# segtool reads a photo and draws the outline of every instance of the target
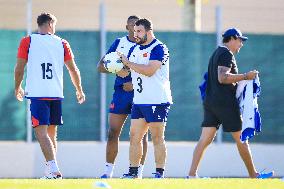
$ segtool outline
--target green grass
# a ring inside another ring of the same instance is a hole
[[[26,179],[0,179],[0,189],[105,189],[101,187],[96,187],[96,183],[100,182],[107,183],[111,189],[284,189],[284,182],[279,179],[265,179],[267,180],[251,179],[220,178],[218,179],[141,179],[110,179],[106,180],[98,179],[74,179],[52,180]]]

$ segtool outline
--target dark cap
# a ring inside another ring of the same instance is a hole
[[[234,36],[241,39],[243,41],[245,41],[249,38],[247,37],[242,35],[241,31],[239,29],[235,28],[230,28],[224,32],[222,36],[223,37],[227,37]]]

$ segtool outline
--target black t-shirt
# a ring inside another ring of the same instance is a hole
[[[235,96],[237,86],[235,85],[237,84],[220,84],[218,80],[218,66],[224,66],[232,69],[231,70],[230,73],[234,74],[238,74],[238,70],[235,58],[232,52],[231,52],[225,47],[218,47],[214,52],[211,57],[209,61],[208,70],[208,78],[207,82],[206,93],[204,103],[208,105],[227,107],[237,106],[237,100]]]

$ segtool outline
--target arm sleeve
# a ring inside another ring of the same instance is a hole
[[[111,52],[115,52],[119,44],[120,40],[121,39],[116,39],[113,43],[109,49],[106,54],[110,53]]]
[[[232,68],[233,63],[234,65],[233,55],[229,52],[228,51],[224,52],[224,53],[220,55],[218,62],[218,66],[224,66],[230,68]]]
[[[158,45],[152,49],[150,57],[149,61],[150,60],[157,60],[162,62],[163,64],[164,66],[164,64],[169,58],[169,52],[166,46],[161,44],[159,45]]]
[[[30,40],[30,36],[29,36],[22,38],[22,39],[18,48],[17,58],[22,58],[28,60],[28,56],[30,44],[31,38]]]
[[[64,62],[68,61],[72,59],[74,59],[74,55],[71,48],[69,44],[66,40],[62,40],[62,42],[64,49]]]

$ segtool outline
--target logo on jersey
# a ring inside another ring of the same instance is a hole
[[[147,57],[148,55],[147,51],[146,53],[143,54],[143,57]]]
[[[110,109],[114,109],[115,107],[114,103],[111,103],[110,105]]]

